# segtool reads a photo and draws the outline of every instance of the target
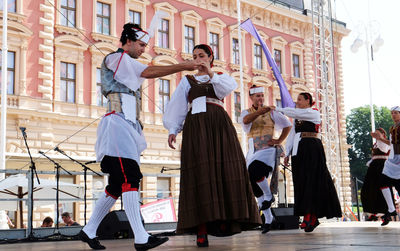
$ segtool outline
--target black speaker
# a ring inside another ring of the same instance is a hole
[[[100,224],[97,230],[97,235],[99,239],[112,239],[129,238],[133,238],[133,232],[130,226],[129,221],[124,210],[120,210],[116,211],[112,211],[107,214]]]
[[[295,216],[294,213],[294,208],[290,207],[282,207],[280,208],[271,208],[275,219],[272,223],[271,225],[271,229],[298,229],[299,227],[299,216]]]

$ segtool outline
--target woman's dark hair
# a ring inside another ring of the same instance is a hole
[[[121,35],[120,42],[124,45],[126,44],[128,39],[132,41],[137,41],[136,32],[137,31],[142,31],[142,29],[139,25],[131,23],[127,23],[123,26],[123,30]]]
[[[386,131],[382,128],[377,128],[376,130],[381,132],[384,136],[386,139]]]
[[[194,46],[193,51],[193,53],[195,49],[200,49],[204,50],[209,57],[213,56],[212,57],[212,61],[210,63],[211,67],[213,67],[214,55],[212,50],[211,47],[206,44],[201,44]]]
[[[298,95],[301,95],[305,98],[304,99],[309,101],[310,106],[312,106],[316,103],[312,101],[314,100],[313,99],[311,94],[307,92],[303,92]]]

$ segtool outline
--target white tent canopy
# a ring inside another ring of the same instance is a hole
[[[23,174],[19,174],[15,175],[12,175],[1,181],[0,180],[0,210],[9,210],[16,211],[18,202],[14,201],[1,201],[3,199],[28,198],[28,177]],[[40,179],[40,184],[38,184],[36,179],[34,179],[34,204],[35,206],[55,204],[57,187],[57,184],[55,180],[44,179]],[[63,182],[59,182],[59,199],[79,199],[83,193],[83,187],[76,184],[69,183]],[[37,199],[51,199],[48,201],[35,201]]]

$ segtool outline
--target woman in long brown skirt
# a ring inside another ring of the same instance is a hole
[[[257,207],[250,183],[245,161],[235,129],[230,118],[224,109],[223,98],[230,94],[237,86],[235,80],[227,74],[215,73],[211,70],[213,59],[213,52],[208,45],[202,44],[194,47],[193,54],[194,60],[201,64],[196,75],[190,75],[183,77],[167,106],[163,119],[164,125],[169,131],[168,143],[171,148],[175,149],[176,135],[183,130],[181,157],[181,176],[177,233],[197,233],[197,246],[202,247],[208,247],[208,234],[216,236],[228,236],[259,226],[261,222]]]

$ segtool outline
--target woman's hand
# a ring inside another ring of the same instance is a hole
[[[209,74],[210,79],[214,76],[214,72],[212,71],[209,63],[207,62],[200,62],[198,68],[200,72],[203,72],[207,74],[208,76]]]
[[[176,135],[172,134],[170,134],[168,138],[168,144],[171,149],[176,149],[173,144],[174,143],[176,143]]]
[[[289,165],[289,156],[286,156],[284,159],[284,166],[288,167]]]
[[[264,107],[259,107],[257,111],[258,114],[261,115],[262,115],[270,111],[271,110],[270,107],[266,106],[262,106]]]
[[[200,63],[198,63],[193,60],[187,60],[180,64],[184,70],[191,71],[199,69],[201,67]]]

